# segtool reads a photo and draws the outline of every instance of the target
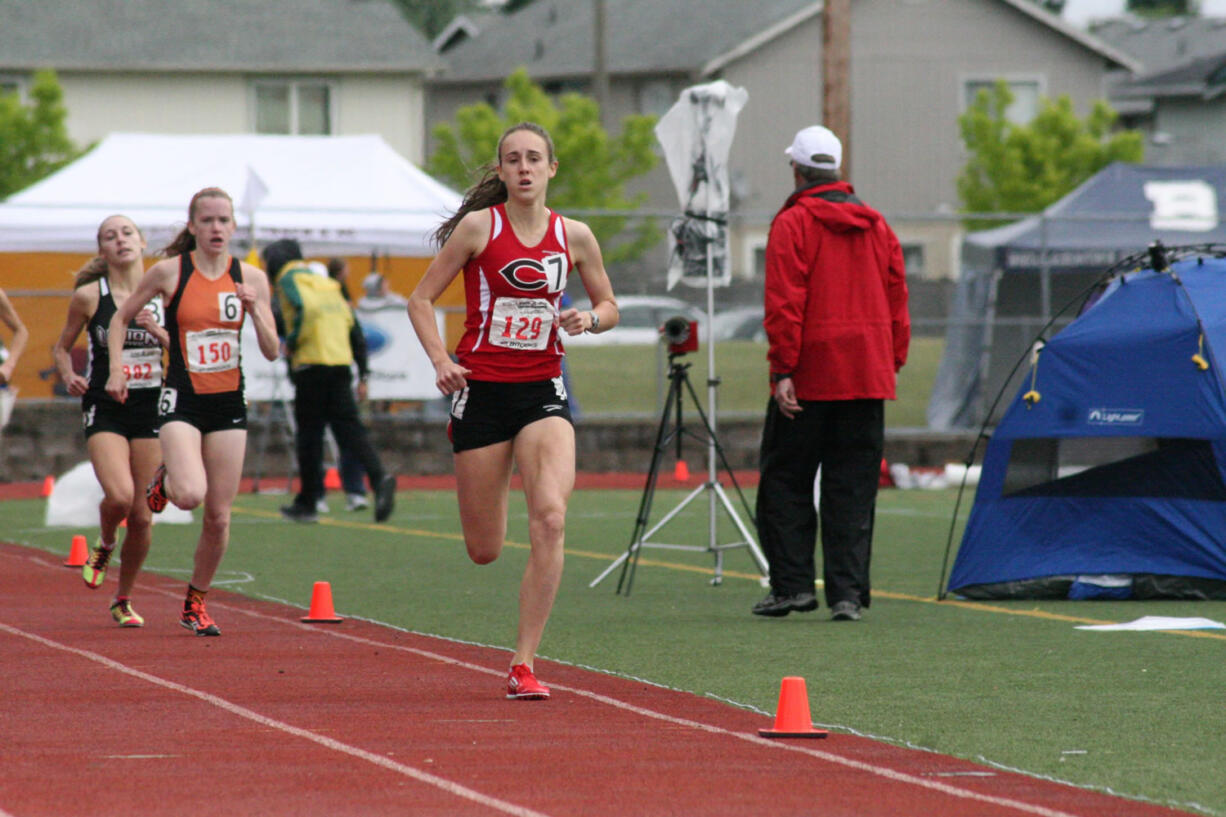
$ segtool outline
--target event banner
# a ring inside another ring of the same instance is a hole
[[[403,306],[391,305],[375,309],[354,309],[367,341],[369,369],[368,398],[372,400],[429,400],[442,397],[435,385],[434,368],[418,341]],[[288,377],[287,360],[267,361],[260,352],[253,324],[249,319],[244,322],[242,334],[242,363],[248,401],[293,400],[294,392]],[[443,325],[442,313],[436,310],[436,317],[441,333]]]

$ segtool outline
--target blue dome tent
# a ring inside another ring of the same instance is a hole
[[[1160,254],[1152,267],[1112,278],[1082,314],[1035,352],[1025,378],[988,442],[976,496],[948,582],[948,592],[967,598],[1226,598],[1226,257],[1226,247],[1212,245],[1192,251],[1168,267]]]

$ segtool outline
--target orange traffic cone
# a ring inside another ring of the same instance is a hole
[[[690,474],[687,463],[683,460],[678,460],[675,466],[674,473],[675,480],[679,482],[685,482],[689,480]]]
[[[49,475],[44,478],[41,495],[43,497],[49,497],[52,493],[54,488],[55,480],[53,476]]]
[[[814,729],[811,720],[805,678],[793,676],[782,678],[781,688],[773,729],[759,729],[759,736],[773,738],[827,738],[828,731]]]
[[[336,616],[333,605],[330,583],[321,581],[314,582],[311,604],[308,615],[300,620],[309,623],[338,623],[344,620],[340,617]]]
[[[63,565],[69,567],[81,567],[85,564],[88,557],[88,550],[85,536],[80,534],[72,536],[70,553]]]
[[[324,481],[324,488],[327,490],[340,490],[342,485],[337,468],[333,467],[326,470]]]

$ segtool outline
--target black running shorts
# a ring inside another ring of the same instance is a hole
[[[535,421],[549,417],[560,417],[573,424],[569,403],[561,376],[549,380],[514,383],[469,380],[465,388],[453,394],[448,431],[455,453],[483,447],[513,439],[522,428]]]
[[[87,439],[95,433],[104,432],[114,433],[129,439],[156,438],[158,433],[157,406],[158,388],[129,390],[127,402],[122,404],[103,393],[88,391],[82,398],[82,415],[84,434]]]
[[[160,391],[158,401],[158,417],[159,427],[173,421],[185,422],[197,428],[202,434],[233,429],[247,429],[246,399],[241,391],[232,391],[200,395],[164,386]]]

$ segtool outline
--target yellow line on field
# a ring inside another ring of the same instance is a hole
[[[1017,609],[979,602],[931,597],[874,589],[873,595],[903,601],[961,608],[974,611],[1080,624],[1098,625],[1120,623],[1113,621],[1066,615],[1037,609]],[[354,521],[345,521],[321,517],[317,524],[334,527],[406,534],[423,538],[463,542],[463,534]],[[638,562],[640,566],[649,566],[691,573],[710,573],[712,568],[645,558],[640,555]],[[1226,641],[1226,633],[1199,630],[1162,630],[1157,632],[1182,636]],[[575,549],[568,546],[565,553],[569,557],[581,557],[609,563],[618,557],[605,553]],[[280,514],[246,507],[234,506],[234,512],[259,518],[280,519]],[[756,583],[761,578],[759,574],[724,569],[723,577],[749,580]],[[505,547],[527,550],[531,547],[528,543],[506,540]]]

